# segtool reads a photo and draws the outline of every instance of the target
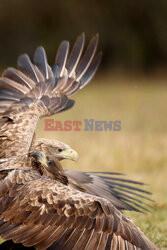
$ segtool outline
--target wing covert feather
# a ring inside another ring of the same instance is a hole
[[[88,246],[95,247],[99,245],[103,247],[100,249],[110,249],[105,247],[116,243],[118,248],[118,241],[125,246],[125,241],[134,246],[144,249],[156,249],[153,245],[136,226],[115,208],[111,203],[104,199],[78,191],[46,177],[41,177],[36,171],[20,170],[12,170],[0,184],[0,203],[2,211],[0,218],[0,233],[2,238],[10,240],[11,239],[18,243],[19,242],[26,246],[30,246],[34,245],[37,249],[45,249],[53,245],[57,250],[60,245],[64,249],[68,249],[69,245],[76,249],[89,249]],[[3,206],[3,202],[7,197],[9,200],[8,205]],[[72,241],[73,236],[76,240]],[[77,232],[77,240],[76,237],[76,230]],[[21,229],[23,229],[21,234]]]

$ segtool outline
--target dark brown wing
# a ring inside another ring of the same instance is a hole
[[[120,178],[121,173],[107,172],[85,172],[70,170],[65,170],[65,173],[72,187],[90,194],[102,197],[108,200],[118,209],[128,210],[141,212],[144,211],[148,211],[149,204],[148,204],[143,200],[149,201],[153,201],[148,197],[144,195],[150,195],[151,193],[145,190],[138,187],[139,186],[144,185],[144,183],[126,179],[124,178]]]
[[[34,246],[38,249],[46,249],[52,245],[52,249],[97,249],[101,250],[106,249],[143,249],[148,250],[156,248],[133,223],[129,220],[108,201],[99,197],[87,194],[76,190],[46,177],[42,177],[34,171],[20,169],[11,171],[0,184],[0,235],[3,239],[12,240],[16,243],[21,243],[26,246]]]
[[[72,107],[75,101],[69,99],[69,97],[84,87],[91,79],[95,73],[101,59],[101,53],[95,56],[98,40],[98,35],[94,36],[90,42],[86,51],[82,57],[82,54],[85,38],[83,33],[76,41],[70,55],[68,57],[69,47],[69,42],[65,41],[61,43],[57,53],[55,65],[52,68],[48,65],[45,50],[41,47],[37,48],[34,55],[33,64],[27,54],[21,55],[18,59],[18,69],[9,68],[5,71],[0,79],[0,123],[1,127],[0,132],[0,158],[14,157],[28,153],[30,147],[33,139],[34,133],[38,120],[43,116],[48,116],[68,109]]]

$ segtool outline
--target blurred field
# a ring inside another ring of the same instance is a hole
[[[118,132],[88,132],[84,131],[76,132],[48,132],[44,131],[44,121],[41,120],[37,129],[37,136],[61,140],[65,142],[78,151],[80,155],[80,159],[77,164],[67,161],[63,162],[64,167],[82,170],[111,171],[123,172],[127,174],[129,178],[142,181],[150,185],[145,187],[153,193],[153,198],[155,202],[154,208],[151,212],[146,214],[126,213],[160,249],[167,249],[167,194],[167,156],[166,152],[167,148],[167,82],[165,79],[151,78],[138,78],[138,80],[131,78],[121,78],[106,76],[107,77],[99,76],[93,82],[74,97],[76,104],[72,110],[57,115],[53,118],[61,121],[70,120],[79,120],[83,121],[85,118],[99,120],[121,120],[122,124],[122,130]]]

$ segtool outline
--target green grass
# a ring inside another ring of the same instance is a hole
[[[48,132],[44,131],[44,120],[41,120],[37,129],[37,137],[42,137],[60,140],[67,143],[77,151],[80,155],[80,161],[76,164],[69,161],[63,161],[64,168],[77,169],[83,171],[89,170],[106,171],[117,171],[127,173],[129,178],[144,182],[150,185],[145,187],[153,193],[153,197],[155,204],[151,212],[146,214],[138,214],[134,212],[126,212],[126,215],[133,220],[150,239],[161,249],[167,249],[167,197],[166,193],[167,189],[167,116],[167,81],[162,79],[147,79],[141,78],[137,80],[128,78],[121,78],[106,76],[102,76],[97,78],[89,85],[74,97],[76,104],[73,109],[55,116],[53,118],[61,121],[70,120],[82,120],[92,118],[96,120],[121,120],[122,124],[122,129],[118,132],[87,132],[83,131],[84,126],[82,126],[82,131],[78,132],[73,131],[69,132]]]

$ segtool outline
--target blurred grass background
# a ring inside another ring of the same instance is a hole
[[[91,119],[100,120],[122,120],[122,129],[118,132],[71,132],[44,132],[44,120],[40,121],[37,130],[37,137],[43,137],[61,140],[74,148],[80,155],[80,159],[77,165],[68,161],[63,162],[64,167],[82,170],[113,171],[127,173],[129,178],[149,183],[148,190],[153,192],[155,203],[152,213],[146,215],[133,213],[126,213],[146,234],[160,249],[167,249],[167,180],[167,115],[166,111],[167,103],[167,20],[166,16],[167,10],[167,1],[145,0],[135,1],[131,0],[77,1],[31,0],[27,1],[17,0],[0,1],[0,30],[1,34],[0,45],[0,71],[9,66],[16,66],[16,59],[18,55],[25,52],[31,55],[37,46],[42,45],[46,48],[49,64],[53,64],[58,45],[64,39],[68,39],[72,45],[77,36],[84,31],[86,35],[86,44],[92,35],[98,32],[100,36],[99,50],[103,50],[104,56],[97,75],[89,85],[74,97],[76,104],[73,109],[58,115],[52,118],[62,121]]]
[[[75,96],[76,104],[72,110],[51,117],[58,121],[73,120],[82,120],[86,119],[104,120],[108,121],[113,120],[121,120],[122,124],[122,129],[118,132],[111,131],[109,132],[103,131],[89,132],[83,131],[84,125],[82,127],[82,131],[64,131],[52,132],[44,131],[44,119],[40,121],[37,130],[37,137],[41,137],[55,139],[65,142],[75,149],[80,155],[80,159],[77,164],[67,161],[62,162],[65,168],[76,169],[83,171],[113,171],[126,173],[128,178],[144,182],[148,184],[145,188],[153,193],[154,204],[151,213],[143,214],[138,214],[134,212],[127,212],[126,215],[130,217],[160,249],[167,249],[167,195],[166,197],[167,185],[166,181],[167,173],[167,118],[166,114],[167,100],[167,90],[166,79],[146,78],[141,78],[136,79],[127,77],[121,78],[109,75],[105,76],[100,75],[93,80],[89,85]]]

